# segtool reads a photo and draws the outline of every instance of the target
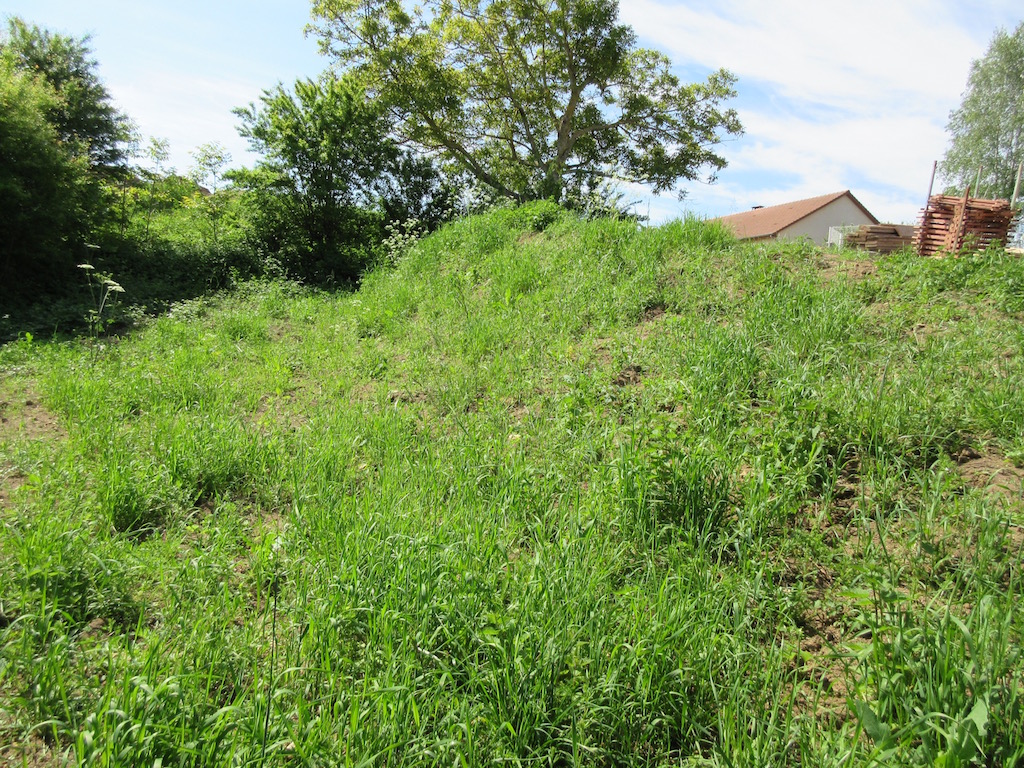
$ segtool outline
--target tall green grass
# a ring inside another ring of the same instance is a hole
[[[989,493],[957,463],[975,455],[1009,478],[1021,453],[1021,325],[1012,293],[1022,265],[994,251],[966,262],[923,262],[898,254],[865,279],[829,276],[829,257],[803,245],[738,245],[717,225],[690,219],[653,229],[615,220],[584,221],[540,204],[456,221],[372,272],[351,295],[326,294],[284,282],[254,282],[214,298],[181,303],[126,338],[58,344],[23,340],[0,349],[5,424],[0,432],[0,476],[6,501],[0,517],[0,740],[11,760],[41,740],[85,765],[485,765],[1011,765],[1021,761],[1019,562],[1024,522],[1020,493]],[[57,423],[39,427],[39,402]]]

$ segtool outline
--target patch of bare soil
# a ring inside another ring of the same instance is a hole
[[[0,400],[0,442],[24,440],[35,441],[56,441],[66,438],[66,432],[55,415],[42,406],[30,388],[24,387],[13,393],[7,393],[7,399]],[[24,484],[25,478],[19,469],[0,461],[0,507],[7,506],[12,493]]]
[[[930,325],[926,323],[917,323],[907,331],[907,335],[913,338],[919,346],[923,346],[928,339],[942,332],[941,328]]]
[[[872,317],[882,317],[889,313],[891,309],[891,303],[887,301],[877,301],[869,304],[865,307],[865,313]]]
[[[610,348],[613,343],[611,339],[604,338],[596,339],[593,351],[595,362],[601,367],[605,367],[611,365],[613,361],[613,357]]]
[[[962,478],[968,487],[981,490],[994,499],[1009,503],[1024,504],[1024,470],[1015,466],[1004,457],[994,452],[981,454],[971,449],[965,449],[956,457]]]
[[[801,635],[792,665],[797,677],[793,700],[795,713],[810,716],[820,720],[843,721],[850,717],[847,701],[852,689],[854,659],[851,649],[862,643],[863,639],[853,635],[850,629],[853,624],[852,608],[844,604],[833,588],[836,574],[831,568],[818,564],[800,564],[788,560],[784,579],[809,585],[808,595],[812,601],[811,606],[795,619]],[[810,567],[807,573],[800,572],[800,567]]]
[[[663,306],[657,305],[646,309],[642,315],[640,323],[637,328],[637,335],[639,339],[646,340],[655,334],[661,332],[664,321],[668,314],[666,309]]]
[[[634,364],[626,367],[614,378],[612,384],[619,387],[634,386],[640,384],[642,378],[643,370],[639,365]]]
[[[357,385],[349,391],[348,396],[351,400],[359,402],[371,402],[376,401],[378,394],[378,385],[372,381],[368,381]]]
[[[73,765],[73,760],[56,746],[51,747],[38,738],[33,737],[26,741],[18,742],[0,747],[0,766],[23,766],[27,768],[53,768]]]
[[[833,280],[841,277],[853,280],[864,280],[877,273],[877,265],[874,260],[858,259],[844,259],[832,254],[822,253],[814,263],[824,281]]]
[[[292,323],[286,319],[270,324],[269,331],[269,336],[272,341],[279,342],[286,340],[294,341],[298,343],[302,343],[302,337],[295,329]]]
[[[856,663],[849,648],[857,644],[856,639],[844,644],[839,640],[829,642],[824,635],[814,632],[802,640],[799,645],[799,655],[794,665],[800,682],[794,696],[794,714],[810,716],[820,720],[842,722],[852,717],[847,701],[853,690],[851,681]]]
[[[522,403],[520,403],[513,406],[510,411],[510,415],[515,422],[519,423],[527,419],[531,414],[530,408]]]
[[[0,508],[6,507],[10,500],[12,494],[25,483],[25,478],[19,471],[0,465]]]
[[[403,403],[411,404],[418,403],[424,403],[428,401],[428,394],[423,391],[393,390],[388,393],[388,399],[394,404]]]
[[[250,423],[257,427],[263,427],[275,425],[292,432],[300,431],[308,422],[308,415],[300,410],[300,408],[312,410],[316,407],[316,400],[307,405],[298,405],[294,399],[293,393],[298,390],[293,389],[282,395],[267,394],[262,396],[256,409],[250,417]]]
[[[840,546],[846,540],[850,532],[850,527],[857,513],[863,499],[869,499],[871,495],[871,488],[864,485],[859,473],[859,462],[855,459],[847,462],[838,475],[827,498],[821,498],[811,502],[807,509],[808,514],[801,516],[797,523],[807,530],[819,532],[825,542],[833,546]]]
[[[30,389],[19,393],[18,399],[0,400],[0,440],[26,439],[31,440],[53,440],[66,438],[66,432],[57,418],[38,402],[38,398],[32,394]]]
[[[657,320],[666,314],[666,310],[664,306],[658,305],[647,307],[644,311],[641,318],[641,322],[645,323],[649,323]]]

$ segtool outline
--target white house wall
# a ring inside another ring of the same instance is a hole
[[[829,227],[869,224],[875,223],[865,214],[863,210],[847,197],[842,197],[835,200],[790,226],[780,231],[777,238],[796,239],[803,237],[808,237],[818,244],[823,245],[827,243]]]

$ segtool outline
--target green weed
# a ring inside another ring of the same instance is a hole
[[[43,739],[84,765],[316,765],[1015,765],[1022,760],[1020,562],[1023,523],[1018,461],[1024,432],[1022,333],[1015,301],[1019,263],[1000,252],[924,262],[900,253],[847,277],[835,266],[864,255],[820,253],[808,243],[739,245],[718,225],[691,219],[652,229],[612,218],[586,221],[542,203],[459,220],[403,247],[350,293],[317,292],[283,280],[237,281],[229,292],[180,303],[120,339],[46,342],[24,336],[0,349],[0,737],[17,746]]]

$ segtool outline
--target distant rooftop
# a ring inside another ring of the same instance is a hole
[[[778,205],[765,207],[757,206],[751,210],[721,217],[716,220],[728,225],[739,239],[753,239],[773,237],[785,229],[839,199],[847,197],[873,222],[877,224],[878,220],[857,200],[849,190]]]

